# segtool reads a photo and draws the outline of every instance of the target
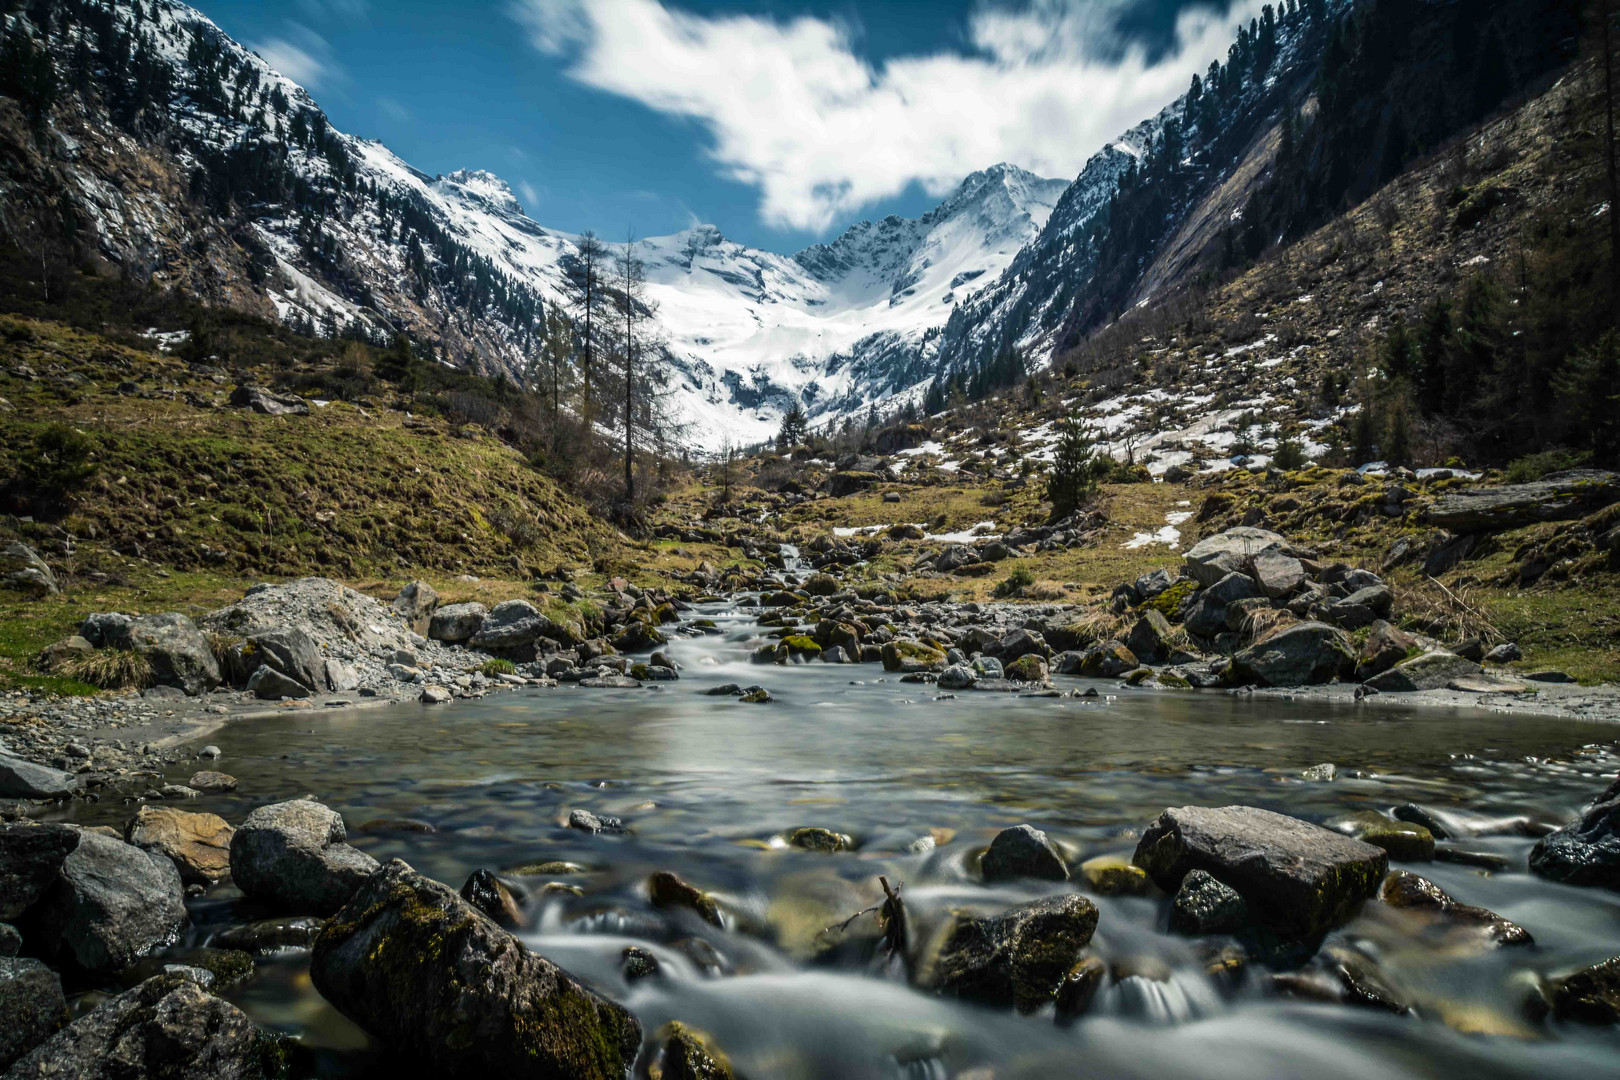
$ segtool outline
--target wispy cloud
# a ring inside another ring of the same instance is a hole
[[[877,67],[858,54],[852,27],[825,19],[698,15],[655,0],[514,0],[513,14],[527,29],[535,48],[564,60],[571,79],[702,125],[711,137],[710,153],[722,175],[758,188],[763,219],[774,226],[820,231],[864,206],[901,193],[913,182],[941,196],[969,172],[1006,160],[1046,175],[1071,177],[1106,140],[1155,111],[1184,90],[1192,74],[1226,53],[1236,21],[1258,13],[1262,0],[1234,0],[1231,12],[1189,7],[1178,20],[1175,46],[1152,60],[1143,47],[1121,39],[1116,22],[1126,0],[987,0],[969,17],[962,50],[893,58]]]
[[[369,8],[368,0],[298,0],[298,6],[308,17],[318,20],[341,20],[351,22],[360,22],[366,18]]]
[[[267,39],[250,45],[272,68],[309,90],[326,89],[343,80],[345,76],[332,48],[325,38],[302,24],[290,22],[285,25],[284,36]]]
[[[376,102],[377,110],[390,120],[399,123],[409,123],[413,117],[409,109],[395,99],[387,97],[379,97]]]
[[[536,188],[526,180],[518,182],[518,190],[524,200],[525,211],[532,215],[540,202],[540,195]]]

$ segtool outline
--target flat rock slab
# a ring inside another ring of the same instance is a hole
[[[1238,892],[1258,919],[1284,936],[1310,938],[1346,920],[1361,902],[1375,895],[1388,869],[1388,855],[1384,850],[1299,819],[1253,807],[1231,806],[1221,808],[1187,807],[1166,809],[1144,832],[1133,858],[1165,891],[1175,893],[1188,872],[1201,869]]]
[[[1444,650],[1434,650],[1402,663],[1368,680],[1365,684],[1381,692],[1412,692],[1445,689],[1455,680],[1480,677],[1483,671],[1480,665]]]
[[[1475,533],[1517,528],[1544,522],[1580,518],[1620,500],[1620,474],[1597,470],[1571,470],[1549,475],[1533,483],[1450,492],[1441,496],[1427,512],[1430,524],[1458,533]]]
[[[82,787],[82,780],[75,775],[10,756],[0,755],[0,798],[17,798],[46,799],[67,797]]]

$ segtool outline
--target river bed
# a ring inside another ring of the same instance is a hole
[[[1568,821],[1619,769],[1610,726],[1467,710],[1381,708],[1145,689],[1059,678],[1062,689],[1096,686],[1095,699],[965,692],[945,701],[934,686],[902,683],[875,665],[756,666],[746,660],[761,631],[746,612],[705,608],[722,632],[671,643],[683,679],[638,690],[525,689],[450,706],[328,711],[238,722],[212,736],[240,790],[193,805],[238,823],[252,807],[312,793],[345,815],[355,845],[457,887],[473,871],[562,859],[585,871],[531,878],[536,916],[525,942],[636,1013],[648,1033],[674,1018],[708,1031],[749,1078],[1201,1077],[1591,1076],[1620,1074],[1620,1034],[1522,1016],[1529,980],[1620,955],[1620,894],[1549,884],[1524,870],[1534,831]],[[983,885],[974,870],[978,854],[1000,828],[1029,821],[1061,844],[1072,866],[1095,855],[1130,856],[1139,829],[1167,806],[1250,804],[1317,821],[1410,802],[1491,833],[1490,821],[1526,817],[1531,827],[1458,841],[1470,851],[1505,857],[1510,868],[1496,873],[1450,863],[1405,864],[1467,903],[1486,907],[1530,930],[1536,946],[1485,951],[1438,947],[1376,903],[1328,939],[1372,958],[1412,1011],[1406,1016],[1277,996],[1259,970],[1233,981],[1205,974],[1215,943],[1167,934],[1164,897],[1093,897],[1102,915],[1091,948],[1113,971],[1088,1015],[1071,1025],[945,1001],[909,985],[901,961],[869,957],[874,916],[824,932],[882,899],[877,877],[902,884],[919,958],[952,907],[995,909],[1081,884]],[[223,992],[265,1025],[300,1037],[329,1075],[389,1074],[363,1034],[323,1002],[308,983],[306,954],[293,952],[262,962],[255,978]],[[671,870],[718,898],[725,929],[651,908],[644,881],[655,870]],[[228,885],[193,902],[192,944],[243,916]],[[854,850],[829,855],[786,847],[781,837],[798,826],[820,826],[853,838]],[[564,825],[574,807],[623,818],[628,835],[589,835]],[[663,975],[630,983],[620,973],[620,952],[631,943],[655,953]],[[725,682],[765,684],[777,700],[760,706],[703,692]],[[104,805],[77,809],[83,822],[121,824],[130,808]],[[434,833],[358,828],[372,819],[408,819],[433,825]],[[1333,782],[1303,780],[1303,770],[1330,761],[1339,769]],[[577,887],[584,895],[542,889],[547,880]]]

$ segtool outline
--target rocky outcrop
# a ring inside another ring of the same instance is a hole
[[[347,844],[343,817],[319,803],[308,800],[295,800],[254,809],[236,831],[230,843],[230,867],[234,883],[249,897],[284,911],[327,915],[343,906],[378,866],[376,860]]]
[[[1571,470],[1549,475],[1532,483],[1473,489],[1445,493],[1429,508],[1427,516],[1431,524],[1455,533],[1466,534],[1512,529],[1544,522],[1578,519],[1620,500],[1620,474],[1595,470]]]
[[[536,955],[445,886],[425,878],[397,859],[372,876],[317,937],[310,966],[315,987],[329,1002],[383,1044],[438,1076],[551,1076],[590,1080],[623,1080],[641,1045],[641,1028],[630,1012],[586,989],[553,963]]]
[[[243,649],[243,661],[251,677],[266,669],[271,669],[282,678],[274,680],[279,686],[290,680],[304,689],[302,694],[259,694],[264,697],[301,696],[325,691],[327,687],[325,660],[318,645],[304,630],[294,627],[283,627],[257,633],[249,636]]]
[[[1457,680],[1479,675],[1483,670],[1480,665],[1445,650],[1435,649],[1401,663],[1367,680],[1367,685],[1381,692],[1413,692],[1446,688]]]
[[[232,392],[228,401],[233,408],[245,408],[262,415],[280,416],[287,415],[307,415],[310,410],[308,402],[295,396],[275,394],[261,387],[245,385],[239,385]]]
[[[529,602],[518,598],[502,602],[489,612],[468,642],[472,647],[494,652],[511,651],[534,643],[537,638],[551,631],[551,621]]]
[[[1184,553],[1186,571],[1199,585],[1208,588],[1231,573],[1247,573],[1254,558],[1267,553],[1293,554],[1290,546],[1283,536],[1265,529],[1242,526],[1204,538]]]
[[[959,913],[933,968],[934,987],[943,994],[993,1006],[1015,1007],[1022,1012],[1032,1012],[1053,1000],[1090,941],[1098,922],[1098,911],[1089,899],[1071,894],[1019,905],[993,917],[974,917]]]
[[[180,975],[168,974],[152,978],[95,1008],[33,1050],[6,1074],[6,1080],[267,1080],[286,1075],[284,1048],[236,1007],[207,993],[200,985]]]
[[[1344,922],[1364,900],[1374,896],[1387,871],[1388,857],[1383,850],[1299,819],[1252,807],[1232,806],[1221,808],[1187,807],[1167,809],[1144,831],[1133,858],[1167,891],[1177,891],[1188,872],[1203,870],[1241,895],[1252,913],[1282,935],[1310,938]]]
[[[391,605],[394,612],[399,615],[413,632],[427,636],[431,620],[439,605],[439,596],[429,583],[418,580],[409,583],[403,588]]]
[[[426,634],[430,639],[452,644],[459,644],[469,640],[478,633],[489,613],[487,608],[482,603],[471,602],[450,605],[437,609],[430,619]]]

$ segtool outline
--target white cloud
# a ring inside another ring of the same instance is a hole
[[[527,181],[519,181],[518,188],[519,192],[523,197],[526,211],[532,215],[540,201],[540,196],[536,188]]]
[[[1237,22],[1258,13],[1262,0],[1239,0],[1227,16],[1191,8],[1178,20],[1177,45],[1153,64],[1140,46],[1119,42],[1114,26],[1119,0],[1036,0],[1019,8],[985,2],[966,25],[967,50],[892,58],[877,68],[857,54],[848,27],[808,16],[783,22],[760,16],[700,16],[651,0],[516,0],[513,9],[540,51],[566,59],[568,75],[578,82],[702,124],[713,139],[709,151],[723,175],[758,188],[763,218],[772,225],[820,231],[861,208],[919,184],[932,195],[944,195],[967,173],[1005,160],[1048,176],[1071,177],[1105,142],[1183,93],[1192,74],[1225,55]]]
[[[342,81],[345,77],[330,45],[321,35],[299,23],[291,22],[286,24],[285,36],[256,43],[249,46],[277,71],[310,91],[321,89]]]

